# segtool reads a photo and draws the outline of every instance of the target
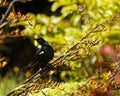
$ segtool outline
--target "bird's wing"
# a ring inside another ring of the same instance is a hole
[[[40,50],[38,50],[28,65],[27,68],[31,68],[34,67],[34,66],[39,64],[42,60],[44,56],[44,51]]]

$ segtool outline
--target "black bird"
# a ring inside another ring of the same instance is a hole
[[[39,44],[38,49],[35,54],[31,61],[28,65],[27,68],[32,69],[34,69],[34,67],[37,68],[37,69],[46,67],[49,61],[53,59],[54,55],[54,51],[52,47],[48,44],[48,42],[44,40],[44,39],[40,37],[40,38],[35,39],[36,41],[37,39],[37,41],[40,45]]]

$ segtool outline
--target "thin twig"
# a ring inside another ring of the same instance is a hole
[[[10,11],[14,3],[17,2],[25,3],[25,0],[13,0],[10,4],[6,11],[4,16],[0,21],[0,25],[4,22],[9,15],[10,13]]]

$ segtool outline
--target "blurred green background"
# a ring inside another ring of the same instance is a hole
[[[13,18],[12,22],[7,30],[11,34],[4,33],[0,35],[0,74],[1,72],[0,81],[0,96],[4,96],[11,90],[19,85],[34,72],[24,69],[27,65],[35,52],[37,46],[37,42],[33,40],[33,38],[42,37],[49,42],[49,44],[53,47],[55,51],[55,55],[54,60],[60,56],[70,47],[80,40],[86,34],[91,31],[92,28],[98,24],[103,23],[104,26],[100,26],[100,28],[96,29],[98,32],[89,36],[86,41],[99,40],[101,43],[89,49],[84,50],[84,47],[81,54],[86,55],[87,51],[91,54],[86,56],[81,56],[80,59],[72,60],[67,62],[72,68],[77,70],[71,72],[67,71],[63,71],[61,74],[61,79],[64,81],[77,82],[79,86],[79,81],[82,81],[91,76],[97,71],[99,70],[97,65],[99,61],[103,61],[103,57],[99,56],[101,55],[99,50],[101,46],[110,44],[118,50],[120,47],[120,10],[120,0],[33,0],[25,3],[14,3],[14,9],[17,15],[21,15],[17,17],[17,19]],[[9,5],[8,0],[0,1],[1,19],[3,14]],[[10,40],[13,40],[12,36],[18,36],[13,42]],[[26,39],[19,39],[19,35]],[[0,27],[1,32],[5,28]],[[60,96],[56,92],[54,96]],[[51,96],[51,93],[47,93],[47,96]],[[1,4],[5,1],[5,5]],[[69,78],[65,77],[69,75]],[[19,50],[24,49],[21,51]],[[67,95],[62,94],[65,96]],[[11,18],[13,17],[8,17]]]

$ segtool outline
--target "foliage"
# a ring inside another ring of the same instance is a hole
[[[23,81],[22,76],[21,76],[17,74],[13,74],[12,72],[8,72],[10,73],[7,73],[7,76],[3,78],[1,76],[0,77],[1,78],[3,79],[0,79],[0,96],[5,96],[9,91],[18,86],[22,83],[20,82]]]
[[[59,96],[63,95],[74,96],[86,96],[90,95],[95,96],[112,96],[119,95],[120,73],[119,69],[120,63],[120,36],[119,38],[120,32],[119,24],[120,18],[119,9],[120,4],[120,0],[111,0],[113,1],[105,0],[74,0],[48,0],[52,2],[51,11],[54,12],[60,8],[60,15],[58,16],[53,15],[49,16],[46,14],[36,14],[30,13],[23,15],[19,12],[15,13],[11,12],[8,18],[8,21],[4,22],[0,27],[1,29],[4,28],[9,20],[11,20],[9,28],[13,27],[17,28],[17,26],[24,26],[24,30],[18,30],[19,36],[27,36],[30,38],[36,38],[40,36],[44,37],[53,47],[55,51],[55,55],[54,60],[50,62],[50,66],[46,67],[42,72],[38,70],[31,78],[22,85],[10,92],[10,94],[29,94],[30,96],[34,94],[35,96],[44,95],[55,95]],[[36,46],[36,42],[33,41]],[[0,30],[3,32],[5,30]]]

